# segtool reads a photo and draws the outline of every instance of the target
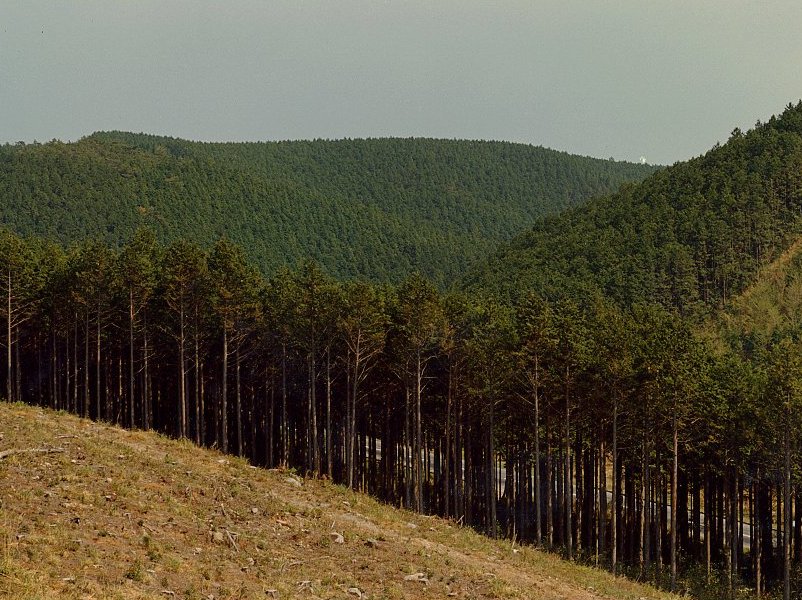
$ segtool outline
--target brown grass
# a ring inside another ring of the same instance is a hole
[[[447,521],[398,510],[324,481],[301,480],[288,472],[259,470],[240,460],[151,433],[126,430],[36,408],[0,403],[0,450],[61,447],[60,453],[17,453],[0,461],[0,597],[18,599],[76,598],[89,599],[178,598],[191,599],[336,598],[443,598],[619,599],[670,598],[667,594],[530,549],[494,541]],[[423,573],[428,582],[405,580],[414,573]]]

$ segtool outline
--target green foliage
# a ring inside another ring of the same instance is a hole
[[[137,229],[148,226],[162,243],[183,237],[209,248],[222,234],[246,249],[247,257],[266,275],[311,257],[330,275],[340,278],[364,277],[376,281],[398,281],[417,270],[442,288],[489,252],[543,215],[552,214],[614,189],[626,181],[639,180],[654,171],[654,167],[587,158],[520,144],[420,139],[384,139],[266,143],[208,144],[146,135],[112,132],[98,133],[74,143],[0,146],[0,222],[19,234],[44,236],[67,245],[93,236],[116,246],[128,241]]]
[[[580,299],[600,293],[623,305],[657,302],[687,315],[709,307],[719,307],[751,282],[760,266],[776,258],[802,229],[802,102],[746,134],[734,135],[727,143],[698,158],[657,172],[642,183],[623,187],[619,192],[537,222],[532,230],[519,236],[464,280],[468,290],[487,289],[513,299],[533,288],[550,297],[569,294]]]

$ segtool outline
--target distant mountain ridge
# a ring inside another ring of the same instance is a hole
[[[21,234],[44,236],[65,244],[94,236],[115,244],[125,242],[139,226],[150,226],[163,241],[183,236],[207,245],[223,234],[245,247],[250,258],[266,273],[309,257],[318,260],[329,274],[344,278],[362,277],[376,281],[396,281],[416,270],[443,286],[462,275],[475,262],[543,215],[553,214],[652,173],[655,167],[575,156],[538,147],[501,142],[395,139],[242,143],[206,143],[142,134],[104,131],[74,142],[0,146],[0,223]]]
[[[654,301],[688,314],[722,306],[753,281],[759,269],[776,258],[802,233],[802,102],[787,106],[783,113],[745,133],[735,129],[728,142],[697,158],[661,170],[640,183],[623,187],[620,191],[538,221],[533,228],[519,235],[466,276],[462,284],[467,290],[490,292],[511,299],[532,288],[549,297],[568,295],[587,298],[602,294],[624,305]]]

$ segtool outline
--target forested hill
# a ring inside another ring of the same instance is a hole
[[[552,214],[618,188],[623,182],[641,179],[654,171],[654,167],[581,157],[533,146],[498,142],[392,139],[250,143],[205,143],[139,134],[112,132],[94,134],[77,142],[0,146],[0,222],[18,233],[45,236],[65,244],[95,236],[115,245],[127,241],[140,225],[149,225],[164,242],[182,237],[207,245],[223,234],[244,247],[252,260],[267,274],[282,264],[295,265],[300,259],[316,258],[331,275],[396,281],[415,269],[441,285],[464,273],[466,268],[545,214]]]
[[[555,216],[539,220],[531,230],[519,236],[466,278],[465,287],[472,290],[485,289],[513,299],[522,291],[534,288],[551,297],[567,293],[581,297],[603,294],[625,304],[654,300],[688,313],[704,307],[720,306],[754,279],[758,268],[779,256],[802,230],[802,101],[745,134],[736,128],[728,142],[697,158],[657,172],[644,181]]]

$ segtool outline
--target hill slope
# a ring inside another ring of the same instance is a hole
[[[0,597],[22,599],[62,597],[69,598],[360,598],[565,598],[588,600],[603,598],[670,598],[667,594],[526,548],[514,549],[507,543],[495,542],[441,519],[422,516],[384,506],[371,499],[321,481],[302,481],[289,473],[251,468],[243,461],[150,433],[129,431],[31,407],[0,403],[0,529],[3,541],[0,569]],[[4,457],[12,449],[24,451]]]
[[[720,348],[741,351],[747,356],[752,356],[765,350],[771,342],[789,333],[802,331],[802,238],[795,241],[779,258],[760,270],[753,284],[728,302],[724,309],[714,314],[704,329],[704,334]]]
[[[375,280],[398,280],[415,269],[442,285],[462,274],[467,267],[543,215],[555,213],[654,172],[655,167],[580,157],[542,148],[510,143],[413,139],[385,139],[260,143],[201,143],[147,135],[113,132],[94,134],[75,143],[52,143],[0,147],[0,222],[20,234],[42,235],[65,244],[95,235],[115,244],[127,240],[139,225],[150,225],[163,241],[182,236],[207,245],[224,233],[247,249],[251,259],[265,271],[312,256],[331,274],[342,277],[362,276]]]
[[[778,257],[802,230],[802,101],[745,134],[736,129],[728,142],[700,157],[659,171],[639,184],[538,222],[532,230],[520,235],[467,277],[464,285],[470,289],[488,289],[510,298],[523,290],[534,288],[553,296],[568,292],[587,297],[599,292],[625,304],[654,300],[688,313],[707,306],[721,306],[752,281],[759,267]]]

